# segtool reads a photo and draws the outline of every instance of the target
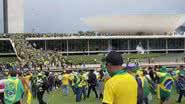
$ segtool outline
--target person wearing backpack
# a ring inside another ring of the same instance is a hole
[[[74,94],[76,94],[76,86],[75,85],[77,80],[77,76],[73,71],[70,75],[71,87]]]
[[[45,92],[46,88],[46,81],[44,77],[45,76],[41,74],[43,73],[38,73],[37,82],[36,80],[37,92],[37,98],[39,102],[39,104],[48,104],[43,100],[43,96]]]
[[[96,90],[97,80],[96,73],[95,75],[94,70],[90,70],[90,72],[88,76],[88,91],[87,98],[89,98],[91,90],[93,90],[95,94],[96,98],[98,98],[98,95]]]
[[[21,80],[16,77],[17,76],[17,72],[15,70],[11,70],[9,73],[10,77],[5,81],[4,98],[4,100],[5,104],[23,104],[22,101],[23,96],[24,92],[23,84],[22,84]]]

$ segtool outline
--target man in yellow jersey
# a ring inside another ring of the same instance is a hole
[[[103,100],[103,104],[136,104],[137,102],[137,83],[134,77],[126,72],[127,71],[123,70],[122,63],[123,65],[123,60],[121,54],[118,53],[114,51],[113,51],[109,53],[106,58],[106,66],[108,70],[108,71],[112,78],[109,79],[105,84],[104,95]]]
[[[63,88],[62,90],[64,95],[67,96],[69,92],[68,89],[69,83],[69,78],[70,80],[69,76],[70,78],[69,74],[66,73],[68,72],[64,71],[62,82]]]

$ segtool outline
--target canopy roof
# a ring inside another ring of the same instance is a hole
[[[149,15],[129,15],[111,16],[102,16],[88,17],[83,20],[85,23],[86,24],[92,28],[92,30],[97,31],[95,32],[100,32],[119,33],[135,33],[139,32],[150,33],[161,33],[170,32],[174,32],[176,28],[177,28],[185,22],[185,14],[171,15],[172,14],[166,15],[157,15],[151,14],[153,15],[147,14]]]

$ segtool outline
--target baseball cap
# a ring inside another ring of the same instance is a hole
[[[106,58],[106,62],[108,65],[108,63],[112,65],[122,65],[123,63],[123,59],[120,53],[114,52],[116,51],[112,51],[109,53],[108,54]]]

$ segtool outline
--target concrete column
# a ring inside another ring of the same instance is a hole
[[[110,38],[108,41],[108,51],[111,51],[112,49],[112,40]]]
[[[150,51],[149,53],[150,48],[149,43],[149,39],[147,39],[147,50],[148,50],[147,52],[149,55]]]
[[[69,44],[67,39],[66,43],[67,41],[67,56],[68,56]]]
[[[168,53],[168,39],[166,39],[166,53]]]
[[[184,54],[185,52],[185,37],[184,39]]]
[[[8,17],[7,19],[8,15],[8,8],[7,10],[8,7],[7,0],[3,0],[3,17],[4,21],[3,19],[4,23],[4,33],[8,33]]]
[[[88,50],[88,56],[89,54],[90,49],[89,44],[89,39],[87,40]]]
[[[129,53],[130,47],[130,40],[127,40],[128,44],[128,50],[127,48],[128,52],[129,54],[130,52]]]
[[[44,40],[44,50],[47,50],[47,40]]]

